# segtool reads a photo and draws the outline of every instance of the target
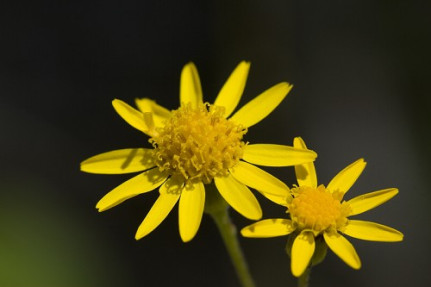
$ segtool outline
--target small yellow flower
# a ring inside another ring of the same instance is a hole
[[[181,73],[180,90],[180,108],[171,112],[148,98],[135,100],[139,111],[117,99],[113,101],[113,107],[127,123],[151,137],[149,141],[154,149],[139,148],[116,150],[94,156],[81,163],[81,170],[90,173],[115,174],[143,172],[120,185],[104,196],[97,204],[96,208],[100,211],[104,211],[132,197],[159,188],[160,195],[138,229],[135,238],[140,239],[153,231],[165,218],[179,200],[179,224],[180,236],[185,243],[195,236],[200,224],[205,202],[205,191],[204,184],[214,183],[223,198],[238,212],[247,218],[256,220],[261,218],[262,212],[259,203],[248,187],[256,189],[269,199],[279,203],[281,197],[288,189],[284,183],[252,164],[267,166],[288,166],[311,162],[317,157],[313,151],[279,145],[265,144],[247,144],[243,142],[243,137],[248,128],[259,122],[272,112],[286,96],[292,86],[283,82],[268,89],[237,111],[233,116],[229,117],[236,108],[244,89],[250,65],[248,62],[241,62],[230,76],[222,88],[213,104],[204,103],[197,69],[193,63],[186,64]]]
[[[404,235],[396,230],[389,227],[372,222],[348,219],[349,216],[357,215],[374,208],[394,197],[399,191],[395,188],[390,188],[361,195],[347,201],[343,201],[343,196],[355,182],[362,172],[366,164],[363,159],[359,159],[345,168],[334,177],[327,186],[317,184],[317,179],[314,164],[311,163],[295,166],[295,170],[298,184],[286,198],[285,205],[288,209],[287,211],[290,215],[290,219],[266,219],[241,229],[241,234],[246,237],[263,238],[288,235],[294,232],[298,234],[293,242],[291,253],[291,269],[294,276],[300,277],[309,264],[316,247],[315,238],[322,235],[329,248],[347,264],[356,270],[362,266],[360,260],[353,246],[341,233],[363,240],[391,242],[401,241]],[[301,138],[295,138],[294,147],[307,149]]]

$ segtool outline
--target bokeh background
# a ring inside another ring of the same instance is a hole
[[[398,228],[406,235],[403,243],[376,243],[351,239],[364,263],[360,271],[352,270],[330,252],[323,264],[312,270],[312,286],[424,286],[431,281],[430,245],[431,193],[429,186],[431,150],[430,127],[431,5],[426,1],[72,1],[43,1],[10,1],[0,4],[0,287],[66,286],[238,286],[238,282],[215,226],[208,216],[204,216],[199,232],[192,242],[183,245],[178,233],[176,208],[153,233],[138,242],[133,239],[135,231],[157,197],[156,191],[139,196],[101,214],[95,210],[95,204],[106,193],[132,175],[109,176],[84,174],[79,171],[79,162],[98,153],[119,148],[149,146],[146,137],[126,124],[112,109],[111,99],[119,98],[131,104],[138,97],[149,97],[172,110],[178,106],[179,77],[182,65],[193,60],[199,69],[205,99],[211,102],[235,66],[242,60],[252,61],[250,76],[240,106],[277,82],[290,81],[295,88],[275,111],[247,134],[246,139],[251,142],[290,144],[295,136],[302,136],[311,148],[320,153],[316,165],[320,182],[326,184],[340,169],[362,156],[369,164],[346,198],[388,187],[399,187],[399,195],[384,205],[360,217]],[[286,238],[263,239],[240,239],[258,286],[294,286],[288,257],[284,253]],[[258,195],[266,217],[282,216],[284,210]],[[267,169],[290,185],[294,183],[292,168]],[[232,211],[233,221],[241,228],[250,222]]]

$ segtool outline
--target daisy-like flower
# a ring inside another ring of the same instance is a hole
[[[343,201],[343,196],[355,182],[364,169],[366,164],[363,159],[359,159],[345,168],[334,177],[327,186],[317,184],[317,179],[314,164],[311,163],[295,166],[295,170],[298,184],[286,198],[285,205],[288,209],[287,211],[290,215],[290,219],[268,219],[257,222],[242,229],[241,234],[246,237],[263,238],[288,235],[292,233],[297,235],[293,242],[291,250],[291,271],[295,277],[301,276],[309,265],[315,251],[316,243],[316,237],[322,236],[328,247],[346,263],[353,268],[358,270],[361,266],[361,262],[353,246],[342,234],[348,235],[355,238],[372,241],[395,242],[403,240],[403,234],[396,230],[386,226],[372,222],[348,219],[348,217],[360,214],[382,204],[395,196],[399,191],[395,188],[389,188],[361,195],[347,201]],[[307,149],[301,138],[294,138],[294,147]]]
[[[248,128],[258,123],[274,110],[285,97],[293,86],[283,82],[268,89],[245,105],[230,117],[239,102],[245,86],[250,64],[242,61],[232,73],[222,88],[213,104],[204,103],[199,76],[195,65],[191,63],[185,65],[181,73],[180,88],[180,107],[176,110],[170,111],[147,98],[135,100],[139,111],[117,99],[112,102],[115,110],[127,123],[150,137],[149,141],[154,148],[136,148],[111,151],[90,158],[81,163],[81,170],[89,173],[116,174],[143,172],[120,185],[107,194],[95,206],[100,212],[111,208],[130,198],[159,188],[160,195],[138,229],[135,238],[140,239],[153,231],[165,218],[179,200],[179,229],[181,238],[185,242],[189,241],[195,236],[200,224],[205,202],[205,185],[214,182],[219,192],[232,208],[247,218],[256,220],[261,218],[262,212],[259,203],[248,187],[254,188],[273,201],[279,201],[280,196],[288,190],[286,185],[266,172],[252,164],[267,166],[288,166],[311,162],[317,157],[315,152],[281,145],[265,144],[246,144],[242,139]]]

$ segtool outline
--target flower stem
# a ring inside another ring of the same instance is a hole
[[[206,197],[205,212],[211,215],[217,226],[234,266],[242,287],[255,287],[255,284],[252,278],[238,240],[236,227],[231,222],[228,212],[228,205],[224,199],[220,195],[216,189],[212,186],[214,188],[207,188]]]
[[[307,268],[306,269],[303,274],[299,277],[298,278],[298,287],[307,287],[309,286],[309,282],[311,270],[311,266]]]

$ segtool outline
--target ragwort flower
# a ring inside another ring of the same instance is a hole
[[[347,264],[355,269],[359,269],[362,264],[353,246],[342,234],[346,234],[352,237],[364,240],[390,242],[394,242],[403,240],[403,234],[396,230],[386,226],[372,222],[348,219],[349,216],[357,215],[374,208],[394,197],[399,191],[395,188],[389,188],[361,195],[347,201],[343,201],[343,196],[355,182],[362,172],[366,164],[363,159],[359,159],[345,168],[334,177],[327,186],[317,184],[317,179],[314,164],[311,163],[295,166],[295,170],[298,186],[291,189],[291,194],[287,195],[285,203],[291,219],[268,219],[257,222],[242,229],[241,234],[246,237],[262,238],[296,234],[291,250],[291,269],[294,276],[300,277],[310,263],[316,247],[316,237],[322,236],[328,247]],[[307,149],[301,138],[295,138],[294,147]]]
[[[147,98],[135,100],[140,111],[117,99],[113,101],[113,107],[127,123],[149,136],[153,149],[139,148],[116,150],[94,156],[81,163],[81,170],[90,173],[115,174],[143,172],[120,185],[107,194],[97,203],[96,208],[100,211],[105,211],[134,196],[159,188],[160,195],[138,229],[135,238],[140,239],[153,231],[165,218],[179,200],[179,224],[180,236],[185,243],[195,236],[200,224],[205,202],[205,191],[204,184],[214,183],[222,197],[238,212],[247,218],[256,220],[261,218],[262,212],[259,203],[248,187],[254,188],[270,199],[276,201],[289,189],[285,184],[252,164],[267,166],[289,166],[313,161],[317,157],[313,151],[298,149],[288,146],[265,144],[247,144],[242,140],[247,129],[262,120],[276,108],[293,86],[283,82],[271,87],[245,105],[229,118],[239,102],[245,86],[250,64],[242,61],[230,76],[222,88],[213,104],[204,103],[199,76],[194,63],[188,63],[182,70],[180,84],[180,107],[176,110],[170,111]]]

